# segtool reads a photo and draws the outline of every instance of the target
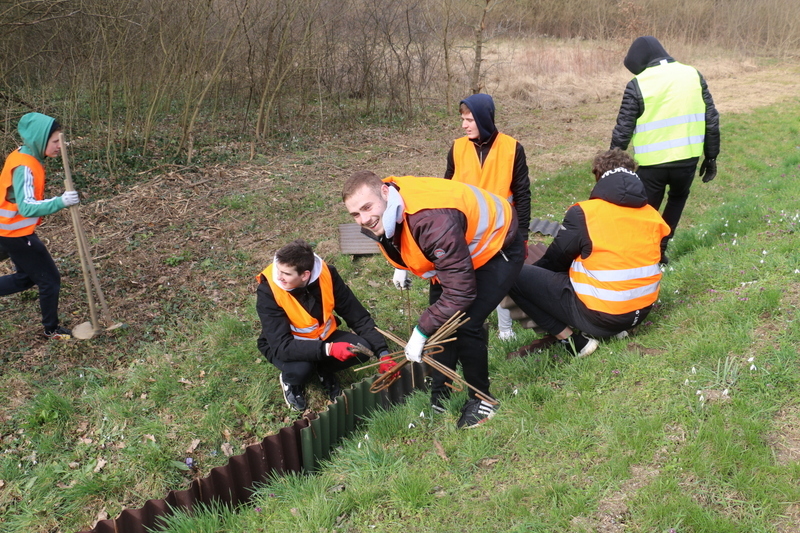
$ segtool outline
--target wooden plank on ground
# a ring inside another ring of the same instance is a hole
[[[339,245],[341,254],[358,255],[367,255],[380,253],[377,242],[361,233],[361,226],[355,223],[339,224]]]

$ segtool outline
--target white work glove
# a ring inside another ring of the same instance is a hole
[[[423,349],[427,338],[424,334],[422,334],[416,325],[412,334],[405,347],[404,352],[406,357],[409,361],[417,363],[421,362]]]
[[[408,271],[403,269],[395,269],[393,277],[393,282],[395,287],[400,290],[406,290],[410,289],[411,285],[411,281],[408,275]]]
[[[77,205],[79,202],[79,196],[77,191],[67,191],[62,194],[61,198],[63,203],[65,207],[69,207],[73,205]]]

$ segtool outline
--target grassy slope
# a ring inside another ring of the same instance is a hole
[[[665,278],[661,308],[632,340],[608,343],[589,361],[505,361],[503,354],[531,336],[527,331],[517,343],[493,342],[492,377],[504,405],[500,415],[485,429],[460,434],[451,429],[460,403],[454,400],[450,417],[434,421],[417,417],[427,403],[422,396],[370,424],[370,442],[350,442],[321,477],[281,481],[263,491],[258,507],[229,517],[230,524],[220,527],[218,514],[182,523],[185,531],[202,531],[204,526],[231,531],[272,530],[272,523],[297,531],[339,530],[417,531],[508,530],[574,531],[625,523],[629,530],[734,531],[776,530],[788,502],[796,502],[796,465],[772,454],[792,449],[792,404],[796,334],[789,328],[797,299],[795,238],[797,157],[796,105],[724,119],[725,146],[717,182],[696,185],[671,256],[676,260]],[[286,424],[273,369],[253,354],[257,318],[252,307],[195,315],[133,359],[121,358],[118,365],[95,365],[93,353],[65,347],[69,371],[6,372],[0,386],[6,397],[0,458],[0,529],[11,531],[52,530],[75,531],[86,527],[99,510],[113,515],[187,484],[193,474],[179,467],[194,438],[202,441],[192,454],[200,466],[197,476],[226,461],[221,447],[229,442],[234,450]],[[383,260],[340,257],[335,262],[382,325],[402,329],[408,325],[398,293],[383,283],[392,274]],[[570,201],[585,198],[590,188],[585,163],[534,183],[534,215],[558,217]],[[246,221],[258,211],[256,199],[241,205],[225,204]],[[424,306],[423,283],[415,281],[414,306],[418,313]],[[115,344],[101,337],[92,349],[99,353]],[[713,401],[727,386],[731,401]],[[324,190],[317,204],[337,201]],[[194,309],[175,305],[176,316]],[[274,228],[285,238],[293,227]],[[311,391],[315,406],[322,406],[318,392]],[[699,404],[698,388],[709,401]],[[344,492],[327,491],[342,484]]]
[[[724,149],[716,182],[695,184],[683,227],[670,250],[673,261],[665,274],[659,308],[633,338],[606,343],[588,360],[562,361],[555,351],[537,359],[506,361],[502,355],[509,346],[492,340],[493,389],[504,403],[499,415],[483,428],[461,433],[452,428],[461,400],[454,400],[449,416],[434,419],[418,417],[428,404],[424,395],[415,396],[408,405],[376,416],[362,434],[347,442],[319,476],[281,479],[260,489],[255,504],[237,514],[215,513],[172,519],[169,531],[500,531],[641,531],[724,532],[794,531],[800,469],[792,452],[798,441],[795,392],[800,376],[796,362],[800,332],[793,326],[800,294],[800,255],[796,231],[800,218],[800,154],[797,121],[800,103],[724,118]],[[585,167],[563,172],[536,188],[538,207],[547,204],[585,181]],[[370,267],[349,269],[347,276],[363,289]]]

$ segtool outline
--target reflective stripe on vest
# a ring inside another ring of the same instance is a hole
[[[45,171],[41,163],[34,157],[15,150],[7,158],[0,174],[0,236],[7,237],[19,237],[33,234],[36,226],[40,223],[42,217],[25,217],[19,213],[17,204],[8,200],[8,190],[13,187],[13,170],[21,165],[30,168],[33,177],[34,199],[39,200],[44,200]]]
[[[404,176],[406,177],[389,177],[383,180],[388,183],[396,183],[405,204],[405,215],[413,214],[425,209],[457,209],[465,215],[467,222],[465,240],[468,246],[474,270],[485,264],[501,250],[513,218],[512,205],[500,197],[474,186],[438,178]],[[394,263],[381,247],[384,255],[395,267],[409,270],[416,275],[427,279],[436,276],[435,266],[423,253],[414,239],[408,224],[404,222],[400,238],[400,250],[405,266]]]
[[[654,165],[696,157],[702,155],[705,132],[705,104],[703,100],[699,74],[694,68],[677,62],[672,62],[648,68],[636,77],[644,102],[644,113],[638,118],[632,139],[635,160],[641,165]]]
[[[661,256],[660,241],[670,230],[657,211],[648,205],[640,208],[621,207],[599,199],[577,203],[584,213],[592,250],[587,258],[576,257],[569,270],[571,284],[578,298],[591,310],[617,315],[639,310],[655,302],[658,296],[661,273],[658,263]]]
[[[273,274],[274,263],[263,269],[262,274],[269,284],[276,302],[286,313],[290,323],[290,328],[295,339],[300,340],[325,340],[337,329],[335,317],[333,316],[334,302],[332,277],[326,263],[322,262],[322,267],[319,278],[322,302],[324,324],[321,324],[307,312],[291,293],[281,287],[274,281]]]
[[[485,161],[481,164],[475,145],[467,136],[455,140],[453,147],[454,173],[452,180],[476,186],[513,202],[513,197],[511,189],[517,141],[512,137],[499,132],[493,143]]]

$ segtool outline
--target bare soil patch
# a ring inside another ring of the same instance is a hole
[[[37,303],[32,292],[0,299],[0,313],[14,324],[0,339],[0,351],[7,364],[26,368],[48,361],[58,366],[101,359],[113,365],[138,342],[157,342],[169,327],[180,327],[181,321],[202,320],[205,315],[183,316],[185,306],[209,312],[224,310],[237,313],[252,300],[253,279],[280,245],[300,235],[318,244],[320,252],[329,257],[338,253],[336,224],[348,221],[339,198],[341,184],[353,170],[368,168],[382,175],[443,175],[446,154],[453,139],[462,134],[456,113],[450,119],[405,129],[372,127],[334,137],[319,137],[315,149],[304,152],[284,151],[277,147],[258,162],[199,168],[168,168],[137,176],[138,183],[115,196],[98,199],[85,196],[81,211],[97,268],[113,318],[129,326],[125,332],[69,350],[59,350],[55,361],[52,348],[41,338]],[[621,64],[625,46],[608,44],[595,49],[583,42],[556,47],[549,55],[520,45],[503,55],[498,44],[487,87],[498,103],[497,120],[500,129],[515,136],[525,146],[532,179],[576,161],[585,161],[608,145],[623,89],[630,76]],[[800,62],[767,63],[746,59],[692,59],[684,61],[697,66],[705,75],[723,117],[796,96],[800,87]],[[61,314],[67,326],[88,320],[81,274],[68,214],[62,212],[48,218],[38,231],[57,260],[63,276]],[[73,158],[80,163],[81,149],[78,141],[73,147]],[[0,275],[11,272],[9,261],[0,263]],[[54,195],[60,190],[57,177],[49,184]]]

